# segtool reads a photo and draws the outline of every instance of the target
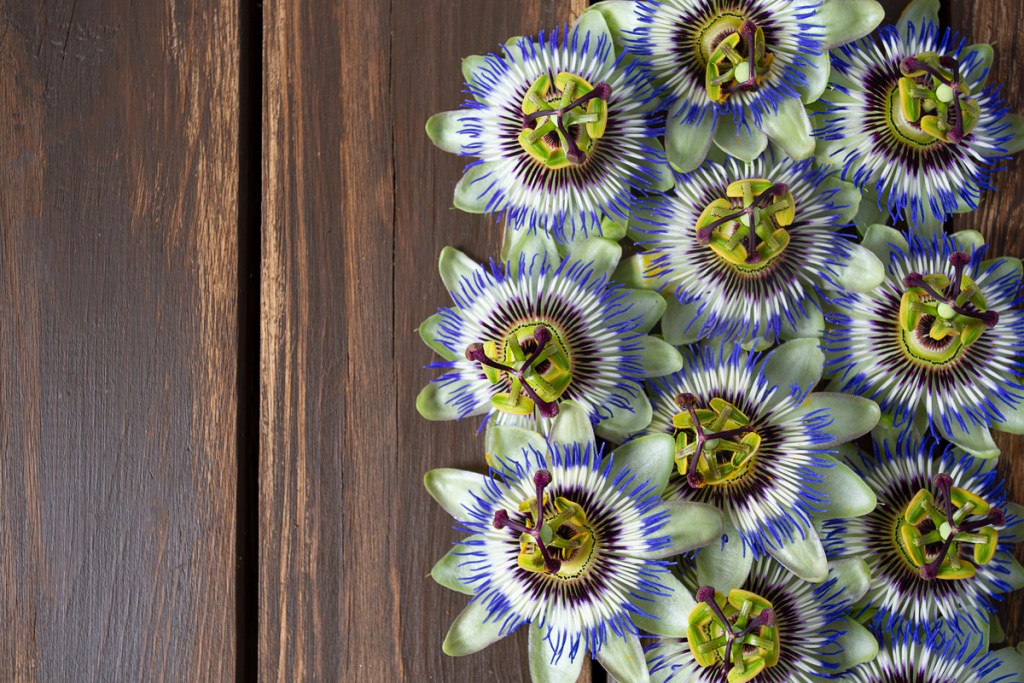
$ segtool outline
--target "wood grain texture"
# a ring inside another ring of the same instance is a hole
[[[474,424],[428,424],[415,412],[414,397],[432,374],[421,367],[434,359],[415,333],[419,322],[448,301],[435,267],[441,247],[452,243],[482,260],[498,253],[498,225],[447,208],[464,162],[432,147],[422,127],[430,114],[462,104],[460,58],[495,49],[508,37],[555,26],[569,18],[571,3],[548,0],[430,0],[413,5],[343,1],[336,7],[294,0],[267,5],[264,16],[264,215],[262,309],[260,668],[262,681],[520,681],[528,679],[524,633],[468,658],[452,661],[439,648],[448,625],[467,601],[429,580],[430,567],[458,537],[452,522],[422,488],[422,473],[435,466],[481,467],[484,452]]]
[[[235,476],[237,45],[234,1],[134,3],[128,0],[86,0],[37,3],[0,1],[0,256],[0,681],[228,681],[235,673],[234,510]]]

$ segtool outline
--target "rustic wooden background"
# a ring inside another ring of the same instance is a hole
[[[491,50],[508,37],[552,27],[580,12],[585,0],[422,0],[416,3],[211,0],[206,2],[107,0],[0,1],[0,681],[520,681],[529,679],[521,634],[468,659],[450,660],[439,644],[465,599],[431,583],[428,568],[458,534],[420,485],[429,467],[478,465],[482,441],[467,424],[427,423],[414,412],[414,396],[431,374],[421,368],[431,357],[414,332],[417,323],[447,300],[436,270],[437,254],[450,243],[481,259],[496,253],[499,233],[492,223],[448,208],[463,161],[432,148],[422,130],[426,116],[462,102],[459,62],[463,55]],[[1012,109],[1024,111],[1024,66],[1017,62],[1024,8],[1017,0],[957,0],[943,12],[967,36],[997,44],[995,75]],[[954,224],[982,229],[997,252],[1024,254],[1017,207],[1024,198],[1024,164],[1016,160],[999,179],[1001,189],[979,212]],[[1002,439],[1004,468],[1018,500],[1024,499],[1024,440]],[[1007,628],[1015,641],[1023,631],[1024,600],[1016,596],[1007,604]]]

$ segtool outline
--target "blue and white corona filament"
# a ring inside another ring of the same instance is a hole
[[[1010,120],[996,88],[985,85],[992,53],[988,46],[965,47],[965,40],[926,17],[916,24],[904,20],[897,26],[881,27],[878,38],[865,38],[834,53],[832,89],[823,97],[826,107],[819,134],[828,141],[820,155],[841,171],[844,178],[873,193],[879,208],[896,220],[905,219],[917,229],[924,221],[936,226],[953,213],[974,210],[990,185],[990,175],[1011,148],[1017,149]]]
[[[588,15],[571,29],[510,41],[501,55],[472,56],[463,62],[471,98],[464,109],[438,114],[427,122],[427,133],[441,149],[475,158],[456,187],[455,206],[470,212],[502,215],[513,229],[541,229],[561,241],[599,233],[602,216],[624,220],[632,205],[635,193],[669,189],[672,180],[658,135],[662,134],[657,115],[661,103],[641,69],[617,59],[610,34],[601,15]]]
[[[887,638],[888,642],[880,648],[876,658],[850,670],[836,680],[851,683],[1021,683],[1024,679],[1024,659],[1012,647],[990,652],[969,641],[958,642],[952,639],[933,638],[924,642],[899,633]]]
[[[871,292],[847,294],[836,298],[825,342],[834,389],[863,395],[877,401],[884,411],[893,411],[901,423],[917,418],[929,421],[941,435],[977,455],[991,457],[998,453],[989,434],[990,427],[1018,433],[1022,427],[1024,355],[1024,317],[1019,310],[1022,266],[1017,258],[983,259],[985,249],[978,233],[963,232],[929,239],[904,235],[884,226],[872,226],[864,240],[888,266],[885,283]]]

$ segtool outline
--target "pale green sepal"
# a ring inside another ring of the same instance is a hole
[[[471,279],[476,271],[481,270],[481,266],[464,253],[450,246],[446,246],[442,250],[439,257],[439,272],[443,283],[448,291],[454,294],[459,292],[461,288],[461,282],[462,278]]]
[[[577,44],[581,50],[588,34],[589,34],[589,47],[590,59],[594,62],[596,73],[611,69],[614,65],[616,58],[616,51],[610,49],[605,52],[603,63],[598,61],[600,56],[597,48],[602,38],[610,43],[612,42],[612,35],[603,14],[599,12],[583,12],[577,20],[573,28],[577,35]]]
[[[506,229],[507,252],[504,248],[503,258],[509,263],[513,277],[520,277],[520,258],[528,271],[532,268],[536,271],[543,262],[553,266],[558,265],[562,259],[555,241],[551,235],[540,231],[518,230]]]
[[[591,444],[596,440],[590,418],[581,406],[573,401],[563,401],[559,406],[559,411],[553,420],[551,430],[548,437],[549,442],[555,446],[578,444]]]
[[[422,341],[431,349],[448,361],[452,361],[460,356],[453,352],[441,343],[438,338],[438,331],[440,328],[443,320],[440,314],[434,314],[422,322],[419,326],[417,330]]]
[[[613,219],[607,216],[603,216],[601,222],[601,237],[615,241],[619,241],[625,237],[627,233],[627,229],[628,219],[619,220]]]
[[[623,315],[630,319],[636,318],[636,324],[635,333],[647,334],[662,317],[665,311],[666,305],[666,299],[656,292],[636,289],[638,290],[629,290],[622,303],[629,308]]]
[[[622,248],[617,242],[603,237],[591,237],[580,242],[574,246],[571,252],[572,260],[590,264],[593,270],[593,277],[611,276],[618,264],[622,253]]]
[[[489,620],[489,612],[484,600],[478,600],[469,604],[459,615],[452,624],[442,645],[443,651],[450,656],[462,656],[475,653],[498,641],[506,635],[502,628],[503,620],[496,618]]]
[[[823,49],[831,50],[864,37],[876,28],[885,17],[885,10],[876,0],[827,0],[818,8],[815,19],[824,27]]]
[[[1024,587],[1024,569],[1016,558],[1012,556],[1008,556],[1007,571],[1009,572],[1001,579],[1011,586],[1011,591],[1019,590]]]
[[[463,76],[466,83],[471,86],[476,84],[476,74],[487,65],[488,57],[484,55],[470,55],[462,59],[461,65]]]
[[[666,124],[665,141],[666,154],[669,162],[674,169],[682,173],[688,173],[699,167],[706,157],[713,138],[717,137],[714,115],[709,111],[704,113],[701,119],[692,123],[687,123],[684,116],[679,116],[674,112],[670,113]],[[718,126],[719,131],[724,127]]]
[[[828,565],[823,546],[817,534],[812,527],[804,530],[805,536],[801,539],[797,533],[795,540],[785,542],[782,546],[766,545],[766,550],[785,567],[799,577],[811,583],[819,583],[825,580],[828,574]]]
[[[962,82],[969,83],[973,92],[980,92],[983,88],[988,75],[988,71],[994,62],[994,50],[991,45],[984,43],[969,45],[962,53],[965,61],[972,53],[977,53],[980,57],[975,67],[970,71],[961,76]]]
[[[675,347],[659,338],[651,336],[638,338],[637,342],[641,347],[640,352],[640,361],[645,377],[659,377],[671,374],[682,369],[682,358],[679,352]]]
[[[863,196],[861,191],[853,184],[842,180],[837,177],[832,177],[823,183],[823,187],[836,192],[830,197],[830,203],[839,213],[837,222],[841,224],[853,223],[859,214]]]
[[[612,412],[612,416],[599,422],[596,426],[595,430],[598,435],[607,440],[616,443],[621,443],[629,437],[646,428],[652,420],[653,412],[650,401],[639,384],[633,383],[633,392],[630,396],[630,408],[626,409],[612,405],[605,406]]]
[[[530,39],[523,36],[512,36],[503,45],[503,50],[505,54],[507,61],[513,62],[517,64],[523,64],[524,58],[524,47],[530,45]]]
[[[623,639],[610,632],[608,637],[595,655],[602,667],[620,683],[649,683],[649,674],[642,646],[637,636],[628,632]]]
[[[768,144],[768,138],[762,130],[757,128],[738,128],[732,120],[727,118],[717,128],[714,132],[714,142],[717,147],[727,154],[745,162],[751,162],[757,159],[765,150]]]
[[[425,129],[428,136],[437,147],[447,152],[458,154],[462,153],[465,144],[472,143],[472,139],[461,132],[463,125],[462,119],[473,116],[470,112],[463,110],[441,112],[432,116],[426,122]]]
[[[781,321],[780,338],[785,341],[807,338],[820,338],[824,332],[825,326],[824,315],[818,307],[812,304],[805,305],[806,317],[795,317],[795,325],[790,323],[787,317],[783,317]]]
[[[985,238],[979,231],[973,230],[961,230],[956,232],[952,233],[951,237],[960,249],[968,253],[985,247]]]
[[[474,505],[476,500],[474,493],[480,493],[485,490],[487,477],[482,474],[451,468],[439,468],[427,472],[424,476],[424,484],[429,494],[451,515],[457,520],[464,521],[468,519],[468,509]]]
[[[1024,149],[1024,117],[1016,114],[1007,114],[1006,118],[1009,125],[1012,136],[1009,140],[1002,144],[1007,154],[1013,155]]]
[[[943,235],[945,228],[945,222],[933,215],[930,209],[923,211],[923,214],[915,225],[911,219],[909,211],[905,212],[905,219],[908,225],[914,226],[911,231],[915,234],[922,237],[929,238]]]
[[[877,500],[875,493],[852,469],[842,462],[835,461],[833,467],[823,468],[817,470],[825,476],[823,481],[813,486],[815,490],[828,495],[829,501],[823,512],[810,514],[815,520],[844,519],[862,516],[874,510]],[[832,460],[828,456],[818,455],[822,460]]]
[[[846,558],[829,562],[830,574],[836,582],[831,590],[835,594],[841,594],[842,598],[852,604],[860,600],[867,592],[871,585],[871,571],[866,561],[860,558]]]
[[[877,224],[888,224],[891,220],[891,216],[887,208],[879,205],[877,193],[865,187],[862,195],[854,221],[859,226],[867,226]]]
[[[545,636],[545,631],[531,623],[527,628],[529,632],[528,645],[529,664],[532,683],[576,683],[581,671],[586,655],[586,648],[582,646],[576,649],[575,658],[570,655],[571,647],[564,646],[559,660],[554,661],[554,652]]]
[[[666,597],[656,596],[649,600],[637,600],[633,603],[641,610],[651,615],[650,617],[633,614],[631,618],[635,625],[645,632],[666,637],[686,638],[689,615],[696,606],[696,602],[684,585],[671,574],[660,574],[657,581],[672,592]]]
[[[937,26],[939,25],[939,18],[940,0],[912,0],[906,7],[901,14],[897,22],[897,27],[901,36],[906,36],[906,29],[908,24],[913,24],[916,30],[917,35],[920,35],[922,27],[925,21],[929,21]]]
[[[645,138],[641,141],[641,145],[652,148],[653,152],[646,154],[637,163],[648,171],[649,178],[642,189],[651,192],[667,192],[675,186],[675,178],[668,163],[653,163],[646,158],[653,160],[667,159],[661,141],[657,138]]]
[[[455,207],[468,213],[479,214],[485,213],[495,190],[498,185],[493,177],[487,177],[496,166],[498,162],[489,162],[468,167],[456,185],[453,201]]]
[[[1024,680],[1024,641],[1020,641],[1015,649],[1011,647],[1002,648],[992,653],[995,658],[999,660],[999,666],[990,675],[990,680],[997,681],[1018,682]]]
[[[872,224],[866,228],[861,245],[876,255],[886,268],[890,262],[890,256],[897,250],[907,253],[909,249],[909,244],[905,236],[895,229],[883,224]]]
[[[993,424],[993,428],[997,430],[1013,434],[1024,434],[1024,401],[1015,407],[1000,406],[1000,412],[1002,416],[1002,420],[994,420]]]
[[[1007,517],[1015,517],[1021,522],[998,532],[1001,542],[1004,538],[1014,544],[1024,541],[1024,507],[1012,501],[1005,501],[1002,506],[1003,510]]]
[[[947,431],[940,418],[935,417],[934,423],[937,430],[949,441],[976,457],[986,459],[995,458],[1000,454],[1000,450],[993,440],[990,429],[984,426],[968,423],[968,430],[964,430],[954,418],[949,420],[951,429]]]
[[[603,17],[616,44],[621,46],[623,34],[631,34],[639,24],[634,8],[636,3],[631,0],[603,0],[592,5],[583,13],[599,12]]]
[[[613,275],[614,280],[629,287],[637,289],[655,290],[660,289],[663,284],[663,279],[648,276],[648,266],[646,262],[645,253],[641,252],[622,259]]]
[[[659,559],[672,557],[681,553],[703,547],[719,540],[721,536],[724,522],[723,513],[712,505],[687,501],[669,501],[662,504],[668,508],[670,516],[665,526],[656,531],[658,536],[668,536],[671,542],[664,547],[637,554],[649,559]]]
[[[979,273],[991,270],[985,278],[990,281],[1004,277],[1012,276],[1014,280],[1020,281],[1024,272],[1024,264],[1019,258],[1013,257],[1001,257],[984,261],[980,265]]]
[[[634,485],[646,482],[653,487],[652,494],[661,496],[675,467],[675,441],[669,434],[651,434],[636,438],[618,447],[614,452],[610,478],[614,479],[622,469],[627,468],[635,476]]]
[[[815,140],[812,135],[812,126],[803,102],[795,98],[785,98],[778,103],[777,110],[766,112],[762,117],[761,128],[765,134],[790,157],[797,161],[806,159],[812,156],[815,150]]]
[[[741,588],[746,581],[753,561],[753,552],[745,548],[740,534],[728,519],[724,523],[723,533],[718,542],[711,542],[696,554],[696,571],[698,583],[702,585],[711,585],[717,591],[724,594],[735,588]],[[723,543],[724,538],[729,539]]]
[[[827,50],[820,53],[804,56],[810,64],[802,67],[797,67],[805,77],[806,84],[797,88],[801,95],[801,99],[806,105],[818,100],[824,92],[828,84],[830,72],[830,57]]]
[[[858,665],[873,660],[878,654],[878,644],[875,638],[866,628],[856,621],[848,617],[844,617],[841,624],[836,628],[845,632],[836,641],[841,650],[833,655],[826,656],[822,658],[838,666],[837,671],[844,671]]]
[[[499,465],[501,461],[517,460],[522,461],[525,455],[530,455],[534,451],[546,453],[546,443],[544,437],[535,431],[519,427],[504,425],[488,425],[485,438],[485,456],[490,464]]]
[[[472,575],[466,565],[467,560],[474,547],[461,544],[457,544],[436,563],[431,570],[431,577],[438,584],[454,591],[469,595],[475,594],[473,588],[460,579],[469,579]],[[483,539],[481,535],[474,535],[466,539],[467,541]]]
[[[847,246],[850,251],[849,257],[836,268],[835,284],[846,290],[856,292],[869,292],[883,282],[885,278],[885,266],[872,251],[858,244],[851,244]]]
[[[693,302],[685,304],[680,303],[673,295],[666,302],[666,306],[662,320],[662,333],[665,340],[670,343],[676,345],[692,344],[701,338],[707,313],[698,314],[702,302]]]
[[[416,407],[421,416],[428,420],[437,421],[454,420],[484,413],[490,409],[490,404],[483,402],[474,408],[469,414],[463,415],[458,405],[453,402],[454,390],[461,385],[457,382],[431,382],[422,389],[416,400]]]
[[[771,401],[774,405],[796,387],[802,392],[814,387],[821,380],[825,358],[817,338],[807,338],[789,341],[782,344],[769,355],[764,366],[765,378],[769,386],[778,386],[779,388]]]
[[[818,392],[809,394],[800,407],[808,413],[823,409],[828,411],[831,422],[823,427],[823,431],[832,436],[831,441],[817,445],[823,448],[832,448],[838,445],[858,438],[871,431],[879,421],[881,414],[878,404],[868,398],[842,393]]]
[[[1000,643],[1006,641],[1006,634],[1002,626],[1001,621],[998,616],[994,614],[990,616],[989,627],[989,642]]]

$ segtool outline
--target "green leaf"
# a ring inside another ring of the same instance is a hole
[[[498,185],[490,175],[496,166],[498,162],[487,162],[468,167],[456,185],[453,202],[455,207],[468,213],[479,214],[486,213],[489,204]]]
[[[822,513],[812,513],[812,517],[817,520],[844,519],[862,516],[874,510],[877,500],[875,493],[852,469],[845,464],[837,461],[833,467],[818,469],[824,476],[824,481],[813,486],[818,491],[828,495],[830,501]],[[831,459],[824,456],[818,455],[823,459]]]
[[[439,258],[439,272],[446,289],[451,293],[458,293],[461,288],[461,282],[463,278],[471,280],[473,275],[483,268],[465,254],[449,245],[442,249]]]
[[[670,344],[656,337],[646,336],[637,340],[641,347],[640,354],[640,359],[645,377],[661,377],[679,371],[682,367],[682,359],[678,350]]]
[[[459,407],[453,402],[454,392],[463,385],[457,381],[438,381],[427,384],[421,391],[416,400],[416,407],[421,416],[432,421],[440,421],[455,420],[487,412],[490,408],[489,404],[483,403],[476,407],[467,415],[463,416]]]
[[[467,510],[475,505],[476,499],[474,492],[479,493],[485,491],[487,477],[481,474],[452,468],[439,468],[427,472],[424,476],[424,484],[429,494],[454,518],[461,521],[469,520]]]
[[[469,595],[474,593],[473,589],[461,580],[470,578],[472,574],[465,565],[468,555],[472,551],[472,547],[464,544],[457,544],[436,563],[431,571],[431,578],[440,585],[457,592]],[[465,541],[478,540],[483,536],[476,535],[468,537]]]
[[[459,615],[452,624],[442,645],[443,652],[451,656],[462,656],[475,653],[487,647],[505,636],[499,619],[488,620],[490,615],[482,599],[469,604]]]
[[[795,160],[802,160],[811,157],[815,151],[815,141],[812,135],[812,126],[803,102],[795,98],[786,98],[779,101],[777,112],[766,112],[763,117],[761,127],[769,139],[778,146],[789,156]]]
[[[825,357],[820,348],[820,342],[816,337],[807,339],[797,339],[783,343],[769,355],[765,363],[764,373],[769,386],[774,385],[779,387],[772,403],[776,403],[789,393],[794,385],[805,391],[815,386],[821,379]]]
[[[816,18],[824,27],[824,50],[831,50],[864,37],[876,28],[884,18],[885,10],[876,0],[827,0],[824,4],[818,8]]]
[[[804,74],[807,85],[798,87],[803,102],[808,104],[817,101],[824,92],[828,84],[830,72],[830,57],[827,50],[820,53],[805,55],[809,65],[796,67]]]
[[[581,671],[586,654],[586,648],[581,646],[577,649],[575,658],[571,656],[569,647],[564,647],[560,658],[553,664],[554,652],[545,638],[545,630],[531,624],[526,627],[529,633],[528,650],[531,679],[533,683],[576,683]]]
[[[886,225],[880,224],[872,224],[866,228],[861,244],[876,256],[884,266],[888,267],[891,255],[897,250],[907,253],[909,249],[909,244],[906,238],[898,231]]]
[[[727,518],[724,523],[723,536],[728,538],[727,542],[712,542],[698,552],[696,556],[696,572],[698,582],[702,585],[711,585],[715,590],[724,594],[735,588],[741,588],[746,581],[753,561],[753,553],[745,548],[739,532]]]
[[[687,123],[684,117],[673,111],[669,116],[666,126],[665,145],[668,161],[675,170],[686,174],[699,167],[706,157],[711,145],[712,139],[716,136],[714,115],[706,111],[699,121]]]
[[[736,125],[730,120],[726,119],[714,131],[714,142],[717,147],[727,154],[743,161],[750,162],[758,158],[767,149],[768,139],[762,130],[755,128],[738,130]]]
[[[589,417],[582,407],[574,401],[563,401],[559,406],[559,413],[553,420],[549,440],[555,446],[578,444],[589,444],[595,441],[594,431]]]
[[[572,250],[571,255],[573,259],[583,263],[591,264],[594,271],[594,277],[611,276],[618,264],[622,254],[622,247],[614,241],[601,237],[590,237],[578,243]]]
[[[885,278],[885,266],[872,251],[860,245],[849,244],[850,255],[836,270],[835,283],[845,290],[856,292],[869,292],[883,282]]]
[[[823,546],[817,534],[812,527],[804,531],[805,537],[801,539],[797,533],[796,540],[786,542],[778,547],[770,545],[765,549],[784,566],[799,577],[812,583],[819,583],[825,580],[828,574],[828,565]]]
[[[637,636],[627,632],[624,639],[609,632],[609,636],[596,654],[597,659],[606,671],[615,678],[618,683],[649,683],[649,676],[648,669],[641,644]]]
[[[425,344],[443,358],[448,361],[452,361],[460,356],[454,353],[440,342],[438,333],[442,323],[442,318],[440,314],[434,314],[422,322],[417,329],[420,337]]]
[[[830,448],[855,439],[871,431],[879,421],[881,414],[878,404],[869,399],[848,394],[827,392],[817,392],[809,394],[800,407],[807,413],[827,408],[832,421],[823,429],[834,438],[819,446],[825,448]]]
[[[485,451],[488,461],[504,461],[513,460],[522,461],[524,453],[528,454],[537,451],[543,454],[547,452],[547,445],[545,439],[537,432],[523,428],[504,425],[488,425],[485,440]]]
[[[901,35],[906,35],[906,29],[908,24],[914,24],[917,35],[920,35],[923,24],[927,21],[939,26],[939,15],[940,4],[939,0],[912,0],[903,11],[897,22],[897,28]]]
[[[614,443],[621,443],[634,434],[644,429],[651,423],[653,413],[650,401],[639,384],[630,383],[633,390],[629,398],[629,408],[625,409],[614,405],[605,406],[612,413],[611,417],[600,421],[595,428],[596,433],[603,438]]]
[[[696,606],[696,602],[684,585],[671,574],[663,574],[658,577],[659,582],[672,592],[668,597],[656,596],[649,600],[637,600],[634,604],[640,609],[652,616],[631,615],[634,624],[647,633],[669,637],[686,637],[689,615]]]
[[[464,124],[462,120],[473,115],[469,111],[455,110],[438,113],[430,117],[426,122],[425,129],[428,136],[437,147],[447,152],[461,154],[465,145],[470,144],[473,140],[461,132]]]
[[[678,554],[706,546],[720,539],[724,523],[722,512],[713,506],[701,503],[686,501],[670,501],[663,503],[671,513],[667,524],[658,531],[658,535],[667,535],[670,539],[670,543],[661,549],[640,553],[644,558],[657,559],[672,557]]]
[[[601,13],[616,44],[621,46],[623,34],[630,34],[639,24],[634,10],[635,4],[632,0],[604,0],[594,4],[584,13],[597,12]]]
[[[613,465],[611,471],[611,478],[615,478],[622,469],[627,468],[634,474],[636,484],[647,482],[654,486],[654,493],[659,496],[664,490],[675,467],[675,441],[669,434],[652,434],[634,439],[618,447],[613,454]]]

